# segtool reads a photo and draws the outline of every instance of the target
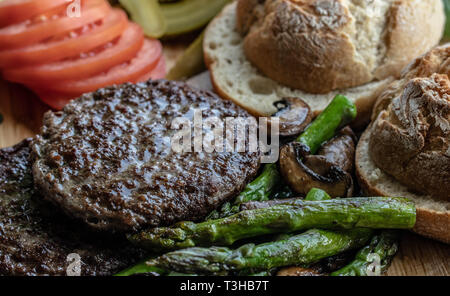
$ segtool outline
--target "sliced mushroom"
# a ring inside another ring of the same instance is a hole
[[[280,121],[279,130],[279,135],[284,137],[293,136],[297,135],[304,131],[309,124],[312,120],[313,116],[309,106],[302,100],[298,98],[284,98],[283,100],[275,102],[274,105],[278,110],[273,116],[278,117]],[[270,125],[270,118],[269,123]]]
[[[293,142],[281,148],[280,155],[280,170],[286,181],[291,187],[295,191],[305,196],[311,188],[319,188],[326,191],[332,197],[347,197],[352,195],[353,191],[353,181],[351,175],[334,163],[330,162],[324,155],[310,155],[308,147],[301,143]]]
[[[323,156],[330,162],[336,165],[345,171],[351,174],[353,173],[354,164],[355,156],[355,148],[357,140],[355,135],[350,127],[346,127],[340,131],[337,136],[332,139],[323,145],[316,154]]]

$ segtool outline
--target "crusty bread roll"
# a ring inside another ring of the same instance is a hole
[[[382,80],[390,76],[399,76],[400,72],[411,60],[437,44],[441,38],[444,25],[443,5],[441,0],[336,0],[332,1],[316,0],[303,1],[285,0],[238,0],[237,9],[237,28],[244,36],[244,52],[247,58],[263,73],[272,79],[290,87],[312,93],[327,93],[333,90],[358,86],[376,80]]]
[[[389,85],[389,87],[385,89],[377,99],[375,105],[372,115],[372,121],[376,119],[380,113],[388,108],[394,98],[399,96],[403,92],[406,85],[412,79],[419,77],[430,77],[436,73],[449,75],[450,67],[450,62],[449,58],[450,54],[450,43],[446,43],[433,49],[423,55],[418,57],[411,62],[403,70],[400,78]]]
[[[237,2],[230,4],[211,23],[206,31],[204,44],[205,60],[210,71],[213,84],[217,93],[223,97],[234,101],[256,116],[268,116],[277,111],[273,103],[285,97],[299,97],[306,101],[315,113],[320,113],[337,93],[345,95],[356,103],[359,114],[355,125],[359,126],[368,123],[373,103],[380,93],[393,79],[390,75],[397,75],[407,62],[437,44],[442,34],[444,19],[441,0],[416,0],[344,1],[318,0],[292,1],[282,0],[272,1],[266,0],[266,6],[261,6],[259,0],[240,0],[239,5],[239,23],[237,24]],[[315,10],[313,19],[303,18],[293,18],[290,23],[298,22],[294,27],[304,31],[303,38],[262,40],[262,36],[271,31],[265,26],[273,26],[267,19],[275,16],[274,12],[263,18],[266,10],[274,9],[289,19],[293,3]],[[326,23],[334,18],[326,14],[337,14],[333,9],[339,9],[342,20],[347,23],[328,39],[324,37],[330,35]],[[321,19],[321,27],[314,28],[316,19]],[[280,40],[291,40],[292,43],[283,45]],[[342,46],[333,46],[334,40]],[[288,87],[289,83],[298,89]],[[281,50],[272,47],[279,45]],[[288,54],[287,48],[293,48]],[[270,75],[272,79],[262,73]],[[386,17],[384,12],[389,12]],[[251,61],[246,57],[251,56]]]
[[[393,176],[412,190],[431,195],[441,199],[450,201],[450,89],[450,81],[447,75],[434,74],[429,78],[414,78],[406,85],[402,94],[394,99],[387,109],[381,112],[372,127],[369,145],[370,155],[375,164],[385,172]],[[449,186],[441,186],[445,183]]]
[[[356,156],[356,168],[358,179],[364,191],[370,195],[401,196],[410,198],[416,202],[417,210],[417,222],[414,230],[420,234],[450,243],[450,79],[450,44],[435,48],[413,62],[406,68],[399,80],[394,82],[381,95],[374,110],[374,120],[364,133],[358,145]]]
[[[429,195],[418,194],[411,192],[408,188],[397,181],[396,179],[384,172],[376,166],[369,155],[369,150],[370,128],[363,133],[363,134],[358,144],[356,154],[356,170],[358,181],[366,196],[396,196],[409,198],[415,202],[417,214],[416,224],[413,230],[418,234],[450,244],[450,202],[436,199]],[[448,187],[448,183],[442,185]]]

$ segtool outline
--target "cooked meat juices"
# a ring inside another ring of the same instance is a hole
[[[33,178],[31,172],[29,139],[14,147],[0,150],[0,275],[65,275],[68,267],[71,262],[67,260],[67,256],[72,253],[78,254],[81,258],[81,275],[111,275],[142,258],[142,252],[130,247],[121,239],[106,237],[100,234],[94,234],[64,217],[60,217],[51,205],[40,203],[33,188]]]
[[[195,220],[204,216],[221,204],[236,195],[256,173],[259,167],[259,153],[177,153],[171,150],[171,138],[176,131],[171,128],[173,118],[182,117],[192,119],[195,109],[203,109],[203,118],[214,116],[223,120],[227,117],[249,117],[248,113],[230,102],[222,100],[211,93],[195,90],[182,83],[160,80],[135,85],[129,84],[101,89],[94,93],[87,94],[67,105],[62,112],[50,112],[45,115],[42,133],[33,143],[34,177],[43,197],[60,206],[66,213],[81,219],[94,228],[118,231],[132,231],[148,226],[155,226],[183,220]]]

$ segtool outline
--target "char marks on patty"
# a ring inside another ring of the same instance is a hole
[[[73,261],[67,260],[69,254],[79,254],[81,261],[81,275],[91,276],[98,275],[102,276],[114,274],[139,260],[145,254],[131,246],[125,239],[91,232],[75,222],[61,215],[49,203],[43,203],[34,190],[33,181],[31,171],[29,139],[13,147],[0,150],[0,275],[65,275],[69,266]]]
[[[175,118],[184,117],[192,121],[195,109],[201,109],[203,119],[214,116],[222,120],[228,117],[249,117],[248,113],[231,102],[222,100],[214,94],[193,89],[183,83],[162,80],[136,84],[129,84],[101,89],[71,102],[60,112],[45,114],[43,131],[33,143],[34,173],[35,181],[46,199],[61,207],[67,214],[83,220],[93,228],[117,231],[132,231],[147,227],[170,224],[182,220],[193,220],[201,218],[220,205],[240,192],[250,179],[255,176],[259,167],[259,152],[189,153],[176,153],[171,148],[172,136],[179,131],[171,127]]]

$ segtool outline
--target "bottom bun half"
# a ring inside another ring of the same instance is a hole
[[[416,206],[417,216],[416,224],[413,231],[421,235],[441,241],[450,245],[450,202],[433,199],[433,197],[426,195],[422,195],[410,192],[407,187],[401,184],[395,179],[378,168],[370,158],[369,149],[369,139],[371,126],[370,126],[363,134],[358,145],[356,153],[356,172],[358,180],[363,191],[366,195],[375,196],[380,196],[403,197],[408,198],[415,202]]]

